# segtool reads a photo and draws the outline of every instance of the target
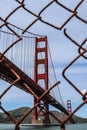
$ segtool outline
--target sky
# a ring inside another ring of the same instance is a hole
[[[81,44],[87,37],[87,25],[75,17],[73,17],[69,22],[69,23],[65,25],[61,31],[58,30],[43,23],[39,21],[38,21],[27,31],[33,32],[37,34],[43,35],[47,35],[50,49],[55,70],[58,81],[61,81],[61,83],[58,87],[60,88],[60,91],[65,105],[66,107],[67,99],[70,99],[72,103],[72,110],[73,110],[82,102],[82,98],[70,85],[62,76],[62,73],[64,69],[75,57],[79,55],[78,52],[78,47],[71,42],[64,34],[64,30],[66,27],[66,31],[77,43]],[[70,81],[73,82],[83,93],[86,89],[87,90],[86,86],[87,64],[86,60],[82,57],[81,57],[67,70],[66,74]],[[30,95],[20,90],[20,91],[15,87],[13,87],[2,99],[2,103],[5,108],[9,110],[14,108],[24,106],[22,105],[28,106],[29,104],[30,108],[33,104],[33,97]],[[54,3],[41,14],[42,18],[47,21],[59,27],[64,23],[69,16],[70,18],[71,13]],[[34,15],[33,17],[28,13],[21,8],[7,20],[10,22],[22,28],[25,29],[30,22],[35,19]],[[0,0],[0,15],[2,18],[6,18],[6,17],[13,9],[14,8],[18,6],[17,2],[14,1],[16,0]],[[48,3],[51,1],[49,0],[44,0],[44,3],[40,0],[34,0],[34,2],[31,0],[25,0],[26,7],[28,8],[35,13],[38,14],[41,9]],[[87,21],[87,17],[86,13],[87,7],[87,1],[85,0],[81,6],[79,7],[77,11],[79,16]],[[80,0],[60,0],[58,1],[65,5],[69,8],[73,10],[76,6],[76,5]],[[82,117],[87,117],[87,113],[86,112],[87,108],[86,104],[84,107],[79,110],[76,114]],[[8,84],[1,80],[0,81],[0,93],[5,89]],[[86,49],[87,47],[87,42],[83,45]],[[12,96],[13,100],[12,102],[11,98]],[[85,56],[87,56],[86,53]],[[56,92],[55,93],[57,96]]]

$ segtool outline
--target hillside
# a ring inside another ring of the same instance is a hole
[[[25,115],[23,114],[31,108],[25,107],[21,107],[23,108],[14,109],[16,110],[9,111],[15,118],[17,120],[23,115]],[[2,113],[0,113],[0,123],[12,123],[6,114]],[[77,116],[73,116],[73,120],[74,119],[76,123],[87,123],[87,119],[82,118]],[[28,117],[27,115],[27,118],[21,123],[31,123],[32,122],[32,118],[33,114],[31,112],[31,115],[30,113]],[[56,111],[52,111],[52,113],[53,113],[62,120],[64,119],[64,115],[61,113]],[[57,124],[57,123],[53,117],[51,115],[50,118],[52,124]]]

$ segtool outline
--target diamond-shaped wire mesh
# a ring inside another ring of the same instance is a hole
[[[1,33],[6,31],[7,29],[9,33],[8,35],[14,35],[14,36],[11,41],[13,41],[6,47],[0,48],[2,54],[0,54],[0,64],[5,61],[3,56],[6,55],[8,56],[8,52],[15,51],[11,48],[17,44],[22,43],[23,43],[23,38],[24,34],[27,37],[32,37],[34,38],[38,36],[39,38],[39,35],[33,34],[31,34],[31,36],[28,35],[29,30],[35,26],[40,29],[39,25],[43,24],[50,27],[51,28],[55,29],[55,31],[61,31],[63,34],[63,29],[64,31],[64,36],[69,39],[72,44],[73,42],[72,47],[73,45],[78,49],[74,50],[77,51],[77,54],[71,61],[63,70],[62,75],[63,77],[78,94],[80,94],[80,95],[82,99],[82,103],[76,107],[73,112],[69,114],[63,122],[59,120],[60,125],[62,126],[61,129],[63,128],[65,123],[71,118],[73,114],[77,112],[83,105],[87,103],[87,93],[82,93],[80,88],[75,81],[72,81],[72,76],[70,77],[68,76],[68,72],[69,68],[72,71],[74,64],[76,64],[81,57],[85,62],[87,59],[87,51],[86,46],[87,40],[87,36],[83,36],[82,41],[78,41],[79,38],[75,39],[76,38],[72,30],[71,29],[71,25],[74,29],[76,26],[75,24],[79,24],[77,26],[80,28],[81,28],[81,25],[84,25],[84,29],[80,30],[84,32],[86,27],[87,21],[87,19],[85,15],[86,13],[86,8],[87,2],[84,0],[78,0],[74,1],[70,0],[71,1],[65,0],[47,0],[49,1],[43,0],[45,1],[39,0],[33,0],[35,1],[29,0],[31,1],[25,0],[11,0],[5,1],[7,0],[1,0],[0,3],[0,36],[2,35]],[[15,130],[18,130],[18,127],[20,124],[33,109],[32,107],[31,110],[26,112],[22,117],[22,118],[17,121],[15,119],[4,107],[0,102],[0,108],[10,119],[16,125]],[[2,99],[7,92],[12,88],[12,86],[18,83],[20,79],[19,75],[12,70],[10,71],[15,74],[14,80],[11,85],[8,86],[4,92],[0,92],[0,100],[2,100]],[[29,91],[26,84],[24,84],[25,90]],[[82,33],[83,32],[78,32],[78,30],[73,31],[76,31],[81,34],[79,35],[84,35]],[[10,59],[14,61],[16,59]],[[80,24],[77,23],[78,20]],[[5,38],[3,34],[3,39]],[[22,51],[20,55],[21,57],[22,53]],[[19,62],[17,63],[21,62],[23,61],[17,61]],[[8,5],[10,6],[6,6],[6,4]],[[38,25],[37,27],[37,23],[39,23]],[[2,79],[3,75],[1,75]],[[8,66],[10,67],[9,63]],[[70,23],[72,22],[73,24]],[[24,49],[23,52],[24,54]]]

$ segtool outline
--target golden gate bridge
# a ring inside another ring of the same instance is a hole
[[[19,126],[22,121],[33,111],[34,111],[34,113],[32,121],[33,124],[40,124],[38,123],[45,124],[50,124],[50,122],[49,115],[53,116],[59,123],[61,123],[60,119],[54,115],[49,111],[49,105],[50,105],[67,115],[69,115],[69,113],[66,109],[63,103],[63,102],[58,85],[60,84],[60,81],[57,81],[57,80],[52,60],[51,54],[49,48],[47,36],[34,34],[29,32],[24,33],[26,34],[21,35],[22,29],[19,28],[13,25],[11,25],[15,31],[16,33],[20,34],[20,39],[18,42],[18,37],[13,33],[8,30],[10,29],[5,28],[5,26],[3,30],[0,30],[0,78],[5,81],[11,84],[4,90],[0,96],[0,99],[14,86],[30,94],[34,97],[34,106],[28,112],[24,113],[24,116],[17,122],[13,116],[11,115],[1,106],[1,108],[9,117],[16,125],[17,130]],[[57,100],[56,98],[53,90],[56,86],[58,88],[56,89],[58,93],[57,96]],[[44,116],[43,117],[42,121],[38,119],[42,116]]]

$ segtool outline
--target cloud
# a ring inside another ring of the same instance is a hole
[[[84,89],[80,91],[83,93],[84,95],[87,91],[87,89]]]

